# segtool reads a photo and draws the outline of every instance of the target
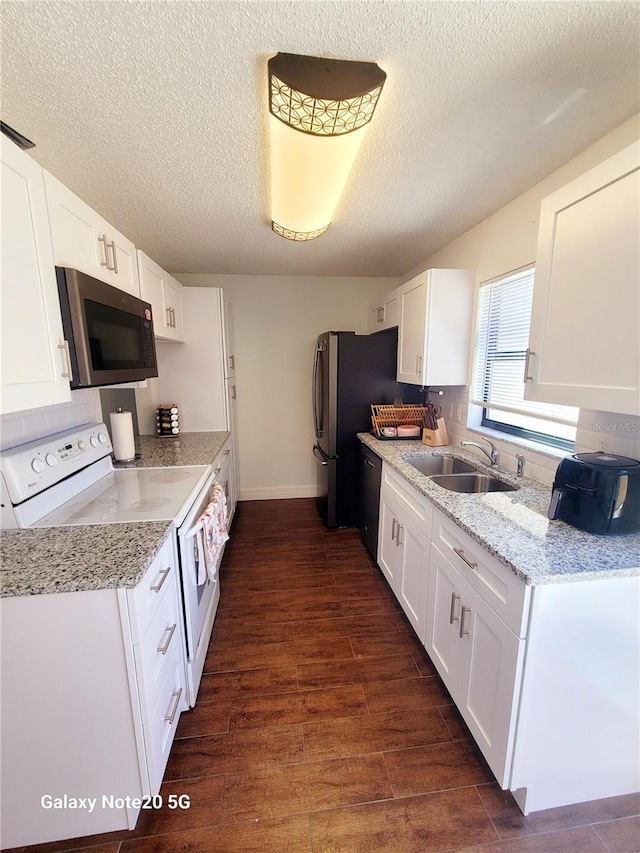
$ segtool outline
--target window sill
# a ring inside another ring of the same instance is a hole
[[[575,451],[570,450],[566,450],[535,442],[531,440],[517,437],[497,430],[493,430],[485,427],[467,426],[468,431],[490,439],[496,441],[522,449],[526,449],[555,460],[561,460]]]

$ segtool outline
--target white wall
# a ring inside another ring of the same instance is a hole
[[[640,116],[634,116],[539,183],[427,259],[418,267],[403,276],[403,282],[425,268],[454,267],[475,269],[476,284],[535,262],[539,208],[543,198],[623,148],[640,138]],[[578,451],[602,449],[640,459],[640,419],[622,415],[582,410],[580,415],[576,445]],[[506,467],[515,468],[515,453],[522,452],[527,460],[525,473],[545,484],[551,484],[558,462],[558,453],[541,453],[522,448],[502,437],[497,443]],[[452,439],[457,444],[462,438],[477,440],[467,427],[468,405],[468,387],[446,389],[439,401],[443,406]]]
[[[316,465],[312,452],[314,442],[311,402],[311,386],[315,340],[322,331],[347,329],[367,333],[369,305],[398,284],[395,278],[342,278],[181,274],[176,276],[184,285],[222,287],[232,307],[234,327],[238,405],[238,452],[240,463],[240,499],[252,499],[312,496],[316,494]],[[291,251],[304,250],[304,246],[292,245]]]

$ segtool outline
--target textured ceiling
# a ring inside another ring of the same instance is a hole
[[[114,0],[107,2],[3,2],[1,6],[2,119],[38,144],[31,155],[169,271],[222,273],[399,276],[570,159],[640,108],[640,5],[635,2],[365,2],[268,1]],[[389,78],[331,228],[321,238],[305,244],[292,243],[273,234],[269,228],[266,60],[277,51],[377,61]]]

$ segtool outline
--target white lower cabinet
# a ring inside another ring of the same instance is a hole
[[[185,655],[174,543],[168,539],[135,590],[115,589],[10,597],[1,599],[2,663],[1,725],[2,729],[2,812],[0,845],[3,849],[135,827],[142,797],[157,794],[180,713],[185,707]],[[64,796],[93,803],[92,809],[55,807],[53,801]]]
[[[513,749],[518,692],[523,660],[525,640],[516,636],[466,579],[432,543],[431,550],[429,592],[425,647],[496,778],[503,788],[509,787],[510,761]]]
[[[429,570],[429,537],[425,531],[430,527],[431,513],[430,503],[411,488],[387,466],[383,466],[383,479],[380,502],[378,560],[381,569],[418,637],[423,641],[424,636]]]

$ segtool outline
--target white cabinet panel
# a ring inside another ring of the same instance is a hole
[[[132,242],[122,235],[88,205],[50,174],[45,171],[44,176],[54,255],[56,265],[76,269],[105,282],[136,297],[140,296],[136,250]]]
[[[526,399],[632,414],[640,414],[640,142],[625,149],[543,200],[541,205],[529,350],[529,372],[532,377],[525,385]]]
[[[70,401],[69,366],[63,335],[46,201],[41,167],[3,135],[1,141],[2,169],[1,340],[2,380],[0,411],[4,414]]]
[[[398,289],[399,315],[397,381],[418,385],[462,385],[468,383],[468,366],[473,298],[473,272],[468,270],[444,269],[432,269],[420,274]]]
[[[183,286],[154,261],[142,251],[137,250],[137,259],[139,274],[141,298],[152,305],[154,332],[155,339],[183,342],[184,338],[182,301]]]
[[[399,318],[399,289],[396,289],[385,296],[383,300],[377,305],[370,309],[370,314],[369,329],[371,333],[384,330],[398,326]]]

